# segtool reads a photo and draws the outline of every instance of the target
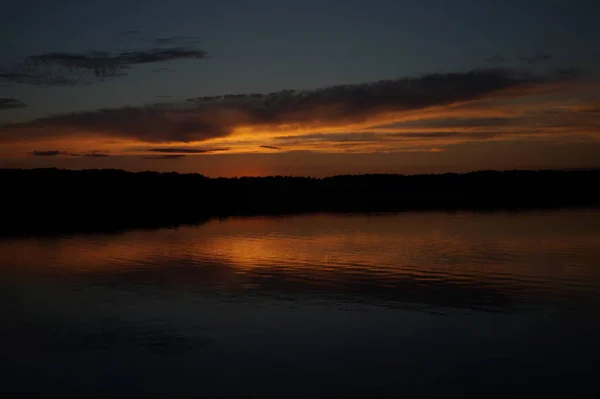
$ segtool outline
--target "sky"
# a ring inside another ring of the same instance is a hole
[[[123,1],[25,0],[2,5],[0,24],[0,167],[118,168],[135,171],[144,170],[194,172],[212,176],[303,175],[308,176],[371,173],[437,173],[492,169],[582,168],[600,167],[600,29],[600,2],[584,0],[475,1],[409,0],[318,0]]]

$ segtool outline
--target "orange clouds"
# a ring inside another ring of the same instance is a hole
[[[514,139],[539,135],[562,135],[566,140],[581,135],[596,137],[600,123],[597,102],[589,96],[590,87],[574,81],[567,81],[564,75],[535,77],[506,70],[479,70],[469,72],[382,81],[368,84],[337,86],[311,91],[285,91],[268,94],[231,95],[190,99],[184,104],[160,105],[101,110],[54,116],[0,128],[0,137],[4,150],[0,156],[7,157],[16,152],[55,151],[57,156],[87,153],[91,150],[118,155],[156,156],[162,159],[177,159],[185,155],[207,154],[225,151],[229,153],[267,153],[298,150],[357,153],[386,152],[440,152],[448,146],[467,142]]]

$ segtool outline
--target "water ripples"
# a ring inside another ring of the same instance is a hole
[[[565,225],[565,213],[551,212],[524,216],[507,214],[411,214],[366,216],[314,215],[285,218],[255,218],[214,221],[200,226],[152,231],[136,231],[112,235],[87,235],[49,239],[27,239],[0,243],[3,264],[19,264],[19,269],[30,273],[74,275],[103,284],[127,284],[128,288],[147,285],[209,287],[266,296],[288,291],[297,295],[346,296],[358,301],[374,299],[385,306],[399,302],[437,307],[488,309],[513,309],[517,306],[540,303],[564,304],[597,299],[600,291],[600,226],[599,213],[594,211],[573,211],[568,215],[570,223]]]
[[[80,384],[77,396],[132,397],[153,393],[158,397],[247,397],[248,392],[257,392],[257,397],[312,397],[335,391],[345,398],[364,391],[365,397],[382,396],[364,387],[379,387],[391,397],[448,395],[454,389],[506,397],[531,392],[570,396],[596,388],[600,293],[600,211],[567,211],[520,214],[481,214],[411,213],[379,215],[311,215],[281,218],[258,218],[215,220],[199,226],[120,233],[0,240],[0,347],[3,375],[15,392],[42,387],[34,396],[57,393]]]

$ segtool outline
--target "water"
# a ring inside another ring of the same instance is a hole
[[[381,397],[455,395],[479,397],[546,396],[594,397],[600,393],[597,375],[600,354],[600,211],[565,211],[521,213],[412,213],[377,215],[315,215],[217,220],[198,226],[146,231],[0,240],[0,391],[16,397],[74,393],[94,397],[260,397]]]

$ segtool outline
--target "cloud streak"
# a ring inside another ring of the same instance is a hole
[[[521,57],[517,57],[518,60],[526,62],[528,64],[536,64],[540,62],[547,61],[553,58],[554,58],[554,56],[550,54],[545,53],[541,51],[537,51],[532,55]]]
[[[46,150],[44,151],[36,150],[32,152],[33,157],[34,156],[45,156],[43,157],[50,156],[58,156],[64,154],[60,151],[56,150]]]
[[[97,152],[90,152],[92,153],[78,154],[85,157],[99,158],[102,158],[109,157],[109,154]],[[73,155],[75,154],[70,154]]]
[[[48,85],[52,86],[85,84],[108,78],[127,76],[129,70],[138,65],[160,63],[178,60],[199,60],[207,58],[207,53],[203,50],[184,45],[169,47],[156,47],[117,52],[112,52],[93,50],[86,52],[51,52],[28,56],[21,62],[0,68],[0,80],[12,83],[41,86]],[[155,70],[167,71],[167,68],[159,68]]]
[[[205,149],[183,148],[151,148],[143,151],[152,152],[162,153],[179,154],[204,154],[208,153],[221,152],[229,150],[229,148],[213,148]]]
[[[97,135],[138,140],[144,142],[195,142],[230,136],[240,128],[267,129],[310,128],[360,124],[390,113],[403,113],[435,106],[444,106],[458,102],[476,100],[504,90],[545,84],[549,79],[540,77],[523,76],[510,70],[490,69],[459,73],[441,74],[393,80],[387,80],[364,84],[334,86],[310,91],[287,90],[268,94],[243,94],[193,98],[183,106],[161,107],[157,106],[131,107],[59,115],[36,120],[28,123],[10,125],[3,129],[15,132],[30,129],[32,134],[56,136],[74,135]],[[48,60],[66,60],[61,56],[47,56]],[[132,56],[136,60],[144,57]]]
[[[167,154],[165,155],[161,155],[149,156],[145,157],[146,159],[161,160],[172,160],[181,159],[186,157],[186,155],[182,154]]]
[[[590,136],[600,131],[600,117],[597,104],[572,90],[595,90],[596,86],[573,80],[577,73],[541,75],[503,69],[487,69],[461,73],[431,75],[361,84],[335,86],[306,91],[285,90],[267,94],[233,94],[198,97],[179,103],[164,103],[138,107],[128,107],[58,115],[23,123],[7,125],[0,129],[0,142],[30,148],[43,147],[97,148],[112,154],[139,156],[198,155],[225,151],[229,154],[256,152],[260,150],[335,152],[438,152],[452,144],[489,140],[524,139],[533,135],[570,135],[569,140],[585,135]],[[557,94],[569,102],[561,102]]]
[[[83,153],[77,152],[64,151],[54,150],[35,150],[31,152],[31,155],[41,157],[69,156],[74,157],[81,157],[100,158],[104,158],[110,156],[107,154],[96,150],[88,151]]]
[[[12,98],[0,98],[0,110],[7,110],[23,108],[27,107],[28,106],[24,103],[16,99]]]

